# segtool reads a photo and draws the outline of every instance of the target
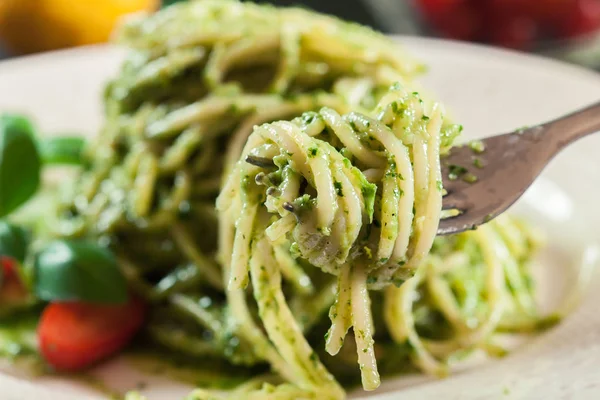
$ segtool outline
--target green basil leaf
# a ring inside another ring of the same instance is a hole
[[[48,301],[80,301],[92,303],[125,303],[127,299],[127,285],[114,257],[109,250],[100,246],[93,242],[80,240],[64,240],[50,243],[36,255],[34,264],[35,276],[35,290],[39,298]]]
[[[82,157],[85,141],[83,137],[53,137],[40,140],[38,145],[42,160],[44,164],[73,165],[80,165],[82,162]]]
[[[0,256],[9,257],[21,263],[23,263],[25,259],[30,240],[30,235],[26,230],[18,226],[9,223],[3,220],[0,220]]]
[[[25,117],[5,114],[0,117],[0,217],[7,215],[27,201],[38,189],[40,182],[40,174],[41,164],[35,141],[34,127]]]

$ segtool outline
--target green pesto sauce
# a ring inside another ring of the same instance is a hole
[[[178,357],[171,352],[158,349],[136,349],[129,350],[125,355],[127,363],[145,374],[166,376],[173,380],[207,389],[218,389],[225,390],[232,389],[264,371],[260,368],[246,368],[233,366],[222,360],[209,358],[201,362]]]

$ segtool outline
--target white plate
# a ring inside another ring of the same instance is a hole
[[[480,137],[547,120],[600,99],[600,75],[574,67],[542,59],[494,49],[450,42],[403,38],[405,46],[430,66],[430,72],[422,81],[452,111],[456,120],[462,122],[469,137]],[[583,304],[558,327],[529,341],[527,345],[502,360],[491,360],[475,368],[467,368],[444,380],[434,380],[421,377],[401,378],[385,383],[379,392],[371,393],[369,397],[380,400],[442,398],[447,399],[518,399],[597,398],[600,391],[600,315],[597,311],[600,303],[600,283],[595,279]],[[598,254],[595,244],[600,242],[600,137],[590,137],[574,145],[557,158],[517,207],[549,234],[551,246],[539,259],[549,280],[544,290],[554,305],[560,300],[569,284],[570,268],[582,255],[590,262],[594,262]],[[45,132],[83,132],[90,135],[96,133],[102,121],[101,104],[101,89],[104,82],[117,71],[122,55],[120,50],[108,47],[93,47],[41,55],[0,63],[0,110],[25,112],[31,115]],[[6,367],[0,377],[0,399],[70,399],[101,398],[84,386],[59,378],[28,379]],[[94,373],[121,388],[132,387],[141,377],[122,362],[116,361],[99,367]],[[188,390],[171,383],[163,377],[153,379],[148,391],[152,399],[178,399]]]

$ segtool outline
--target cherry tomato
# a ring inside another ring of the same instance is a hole
[[[575,6],[576,0],[532,0],[528,1],[524,1],[523,10],[526,15],[549,28],[552,28],[561,23],[567,13]]]
[[[467,0],[418,0],[419,4],[425,13],[430,14],[440,14],[448,11],[456,7],[464,4]]]
[[[10,258],[6,257],[0,256],[0,264],[2,268],[3,272],[3,276],[5,280],[9,280],[16,277],[17,272],[16,271],[16,265],[14,260]]]
[[[126,346],[143,324],[145,311],[144,303],[137,299],[133,299],[124,305],[98,305],[78,303],[51,303],[44,310],[41,316],[37,331],[41,354],[49,364],[58,370],[69,371],[81,370],[113,355]]]
[[[536,39],[538,30],[537,25],[532,19],[525,17],[514,17],[501,20],[495,22],[491,29],[490,39],[494,44],[505,47],[521,50],[528,50],[532,48]]]
[[[476,7],[470,5],[466,3],[458,6],[442,14],[434,15],[429,16],[430,21],[436,31],[446,37],[459,40],[478,40],[482,30],[483,22],[483,16]]]
[[[3,279],[0,282],[0,304],[4,303],[8,305],[12,303],[18,303],[27,297],[27,291],[21,282],[18,275],[16,263],[12,258],[0,256],[0,268],[2,268]]]
[[[575,5],[567,15],[559,31],[567,37],[574,37],[581,36],[592,33],[600,29],[600,2],[597,0],[577,0]]]
[[[487,9],[494,12],[512,12],[510,13],[519,12],[523,12],[530,0],[489,0],[481,2]]]

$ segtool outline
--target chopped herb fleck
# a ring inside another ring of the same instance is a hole
[[[483,153],[485,150],[485,144],[480,140],[473,140],[468,143],[469,148],[476,153]]]
[[[559,323],[560,323],[562,319],[560,315],[556,314],[552,314],[537,322],[535,327],[538,332],[546,330],[551,328],[555,326]]]
[[[439,191],[442,191],[443,189],[443,184],[441,180],[437,180],[436,182],[436,186]]]
[[[475,167],[480,169],[484,167],[483,161],[480,158],[476,157],[473,160],[473,164]]]
[[[342,184],[341,182],[335,181],[334,184],[335,189],[338,196],[343,197]]]
[[[430,117],[428,116],[423,115],[422,118],[422,120],[427,121],[431,120],[430,119]]]
[[[468,183],[474,183],[478,181],[478,180],[477,176],[471,173],[467,173],[467,174],[463,176],[462,180]]]
[[[318,152],[318,148],[316,147],[313,147],[309,148],[309,157],[311,158],[317,156]]]
[[[291,244],[290,249],[290,255],[294,258],[298,258],[302,255],[301,254],[298,244],[295,242]]]
[[[451,180],[455,180],[462,175],[468,172],[468,170],[464,167],[457,165],[451,165],[448,167],[449,173],[448,178]]]
[[[318,114],[314,112],[306,112],[304,113],[303,113],[301,118],[303,123],[307,125],[313,122],[318,116]]]
[[[526,125],[516,130],[515,133],[520,134],[526,133],[524,132],[530,128],[531,127]]]

